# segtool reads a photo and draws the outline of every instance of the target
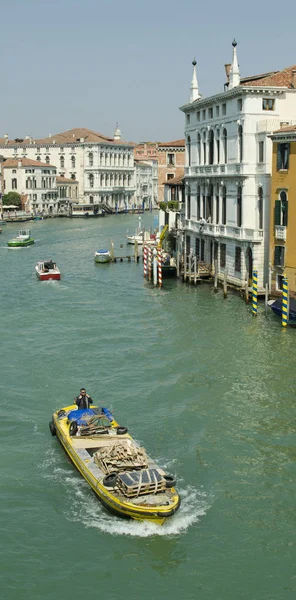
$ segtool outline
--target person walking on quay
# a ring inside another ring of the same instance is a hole
[[[93,404],[92,398],[87,394],[85,388],[81,388],[80,390],[80,394],[76,397],[74,399],[76,404],[79,410],[80,409],[89,408],[91,404]]]

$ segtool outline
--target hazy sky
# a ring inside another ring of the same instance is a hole
[[[192,70],[191,60],[196,57],[200,92],[206,96],[222,91],[225,79],[224,63],[231,62],[233,37],[238,41],[237,52],[242,76],[281,69],[296,63],[295,21],[296,3],[286,0],[283,12],[277,3],[256,1],[240,2],[231,0],[204,2],[188,0],[52,0],[0,0],[1,31],[0,36],[1,61],[0,72],[0,138],[7,132],[10,138],[26,136],[42,137],[75,127],[86,127],[111,136],[118,120],[124,139],[130,141],[156,140],[167,141],[183,137],[183,114],[177,108],[188,101]]]

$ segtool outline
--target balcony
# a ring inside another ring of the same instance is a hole
[[[275,239],[278,240],[286,241],[286,226],[275,225]]]
[[[237,240],[255,242],[263,242],[263,231],[254,229],[224,225],[206,223],[185,219],[185,228],[189,231],[213,237],[220,238],[236,239]]]
[[[189,177],[204,176],[208,176],[215,175],[213,176],[227,175],[234,176],[238,174],[243,174],[244,170],[244,166],[243,163],[228,163],[226,164],[222,164],[204,165],[185,167],[185,176]]]

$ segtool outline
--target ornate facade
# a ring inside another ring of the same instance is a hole
[[[218,259],[219,276],[223,277],[226,269],[229,282],[241,287],[246,280],[250,280],[255,267],[258,271],[259,288],[266,284],[269,277],[269,207],[272,147],[268,134],[285,122],[289,123],[295,116],[295,96],[294,81],[296,67],[291,67],[282,71],[241,79],[237,63],[236,44],[234,40],[232,63],[225,66],[227,79],[223,92],[207,98],[200,96],[196,74],[196,61],[193,62],[193,73],[189,103],[180,108],[185,114],[186,161],[185,166],[186,205],[184,222],[186,251],[197,256],[202,260],[212,264]]]

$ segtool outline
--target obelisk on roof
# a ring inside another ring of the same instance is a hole
[[[240,75],[237,57],[236,49],[237,43],[235,39],[234,39],[232,43],[233,49],[233,53],[232,62],[229,74],[229,84],[228,89],[231,89],[240,85]]]
[[[195,58],[192,62],[193,68],[193,74],[190,89],[190,103],[193,102],[201,97],[199,93],[198,86],[198,84],[196,72],[196,63],[197,65]]]

